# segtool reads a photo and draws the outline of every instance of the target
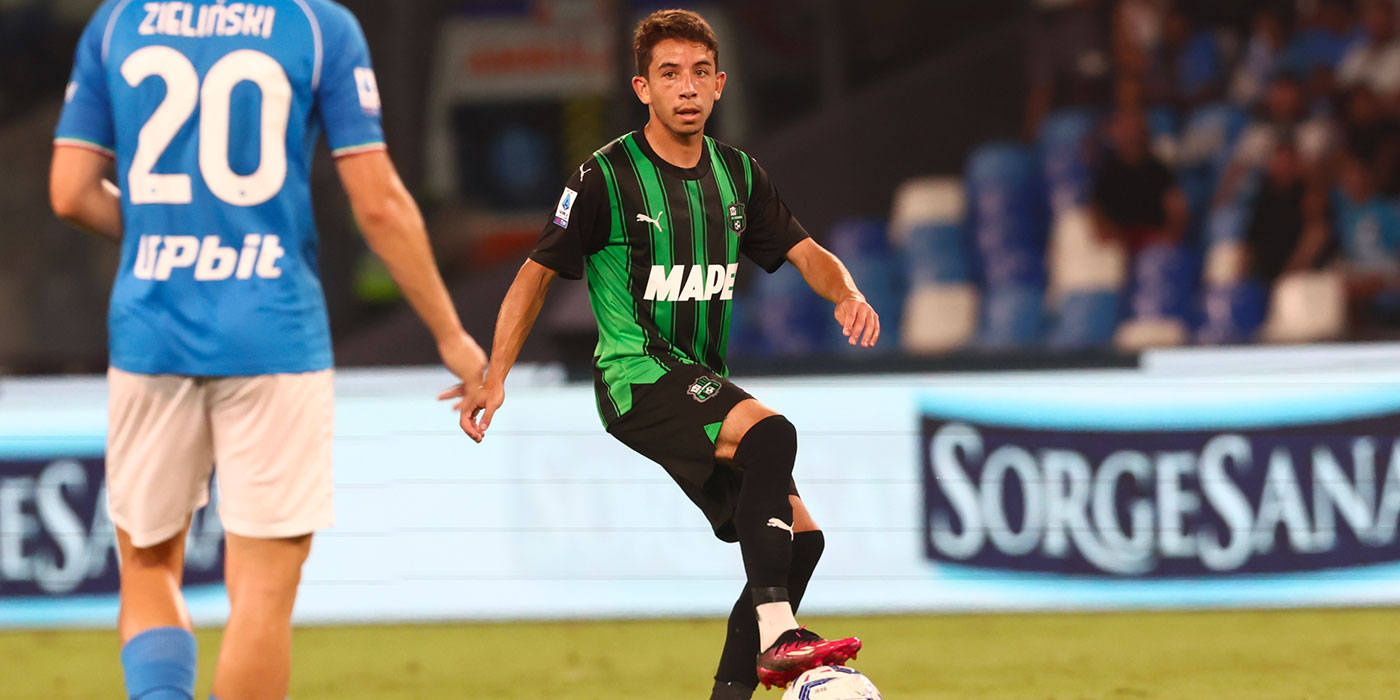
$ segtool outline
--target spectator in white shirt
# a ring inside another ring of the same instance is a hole
[[[1345,56],[1338,72],[1338,82],[1344,87],[1367,86],[1393,111],[1400,106],[1400,38],[1396,32],[1396,11],[1394,0],[1367,0],[1363,10],[1363,24],[1366,37],[1351,47]]]

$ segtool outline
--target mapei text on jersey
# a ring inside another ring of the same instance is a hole
[[[142,7],[147,13],[138,30],[141,36],[161,35],[192,38],[248,36],[271,38],[276,12],[274,7],[250,3],[235,3],[200,6],[197,11],[193,4],[188,2],[148,2]]]

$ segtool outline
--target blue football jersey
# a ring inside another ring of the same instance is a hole
[[[94,149],[114,157],[124,220],[121,259],[109,310],[110,362],[114,367],[135,373],[217,376],[316,371],[332,366],[328,319],[317,267],[317,240],[310,199],[310,172],[314,147],[322,130],[336,157],[384,148],[379,94],[362,30],[351,12],[330,0],[261,0],[257,2],[109,0],[99,8],[81,38],[55,143]]]

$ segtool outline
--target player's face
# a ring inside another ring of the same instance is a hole
[[[652,117],[672,132],[683,135],[700,135],[716,101],[721,98],[726,76],[717,70],[714,56],[704,45],[677,39],[667,39],[657,44],[653,49],[647,76],[634,78],[633,85],[639,99],[650,107]]]

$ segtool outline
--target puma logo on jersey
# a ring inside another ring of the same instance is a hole
[[[579,167],[580,182],[582,182],[586,176],[587,172],[591,172],[591,168],[586,169],[582,163]]]
[[[635,222],[645,222],[654,225],[659,233],[662,229],[660,219],[664,217],[664,211],[660,211],[655,219],[640,213],[636,215]]]
[[[256,277],[264,279],[280,279],[282,272],[277,263],[285,254],[278,236],[250,234],[244,237],[244,244],[241,250],[221,245],[221,238],[213,235],[200,239],[193,236],[166,236],[148,235],[140,237],[133,273],[137,279],[162,281],[169,280],[175,270],[193,267],[193,278],[197,281],[217,281],[232,278],[246,280]]]
[[[678,302],[703,300],[710,301],[718,294],[721,300],[731,300],[738,268],[738,263],[726,265],[697,265],[668,267],[659,265],[652,265],[644,297],[648,301],[673,301]]]
[[[790,525],[777,518],[770,518],[767,522],[767,526],[780,529],[787,531],[792,539],[795,539],[795,533],[792,525]]]

